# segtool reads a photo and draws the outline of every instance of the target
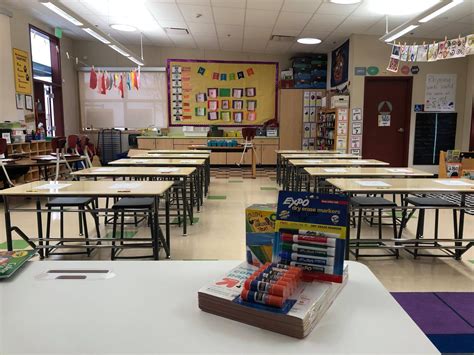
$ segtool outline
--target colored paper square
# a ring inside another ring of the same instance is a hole
[[[256,88],[254,87],[249,87],[251,88],[246,88],[245,91],[245,95],[248,97],[255,97],[256,95]]]
[[[242,123],[243,117],[243,113],[241,112],[233,112],[233,119],[235,123]]]
[[[247,119],[249,121],[255,121],[256,119],[256,112],[248,112]]]
[[[208,107],[209,111],[215,111],[217,110],[219,106],[218,104],[218,100],[209,100],[208,103]]]
[[[235,80],[235,73],[230,73],[229,76],[229,80]]]
[[[230,100],[221,100],[221,109],[224,110],[228,110],[230,107]]]
[[[225,121],[230,121],[231,119],[231,113],[228,111],[221,111],[220,115],[222,120]]]
[[[198,74],[203,75],[204,75],[205,71],[205,68],[201,67],[199,67],[198,70]]]
[[[219,80],[219,73],[214,72],[212,76],[212,79],[215,80]]]
[[[208,88],[207,91],[207,96],[210,98],[217,98],[218,89],[216,88]]]
[[[232,89],[232,97],[237,98],[241,98],[243,95],[243,89],[239,88],[236,88]]]
[[[213,112],[208,112],[208,120],[218,120],[218,112],[216,111],[211,111]]]
[[[220,88],[219,91],[219,96],[222,97],[230,97],[231,95],[231,89],[229,88]]]
[[[226,81],[227,79],[227,74],[223,73],[221,73],[220,76],[220,80],[222,81]]]
[[[257,101],[255,100],[248,100],[246,101],[247,105],[247,110],[250,111],[255,111],[257,107]]]
[[[232,108],[235,110],[242,110],[243,108],[243,100],[233,100],[232,104]]]
[[[237,71],[237,75],[238,79],[243,79],[244,77],[244,72],[242,71],[238,72]]]
[[[254,74],[253,68],[248,68],[247,71],[247,75],[250,76]]]

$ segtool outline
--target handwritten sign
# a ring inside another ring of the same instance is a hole
[[[31,87],[32,79],[29,58],[28,52],[27,52],[14,48],[13,51],[13,58],[15,81],[15,90],[17,93],[31,95],[32,91],[32,85]]]
[[[455,112],[456,77],[456,74],[427,74],[425,93],[425,111]]]

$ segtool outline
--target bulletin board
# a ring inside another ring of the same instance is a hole
[[[267,121],[276,118],[277,106],[278,62],[261,62],[241,61],[237,62],[225,61],[168,59],[167,66],[169,120],[170,126],[206,126],[210,125],[229,126],[250,126],[261,125]]]

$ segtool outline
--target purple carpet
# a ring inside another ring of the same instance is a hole
[[[440,351],[444,353],[474,352],[474,292],[396,292],[391,294]]]

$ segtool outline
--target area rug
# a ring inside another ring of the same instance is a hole
[[[393,292],[392,295],[437,348],[442,353],[464,353],[470,354],[474,353],[474,292]]]

